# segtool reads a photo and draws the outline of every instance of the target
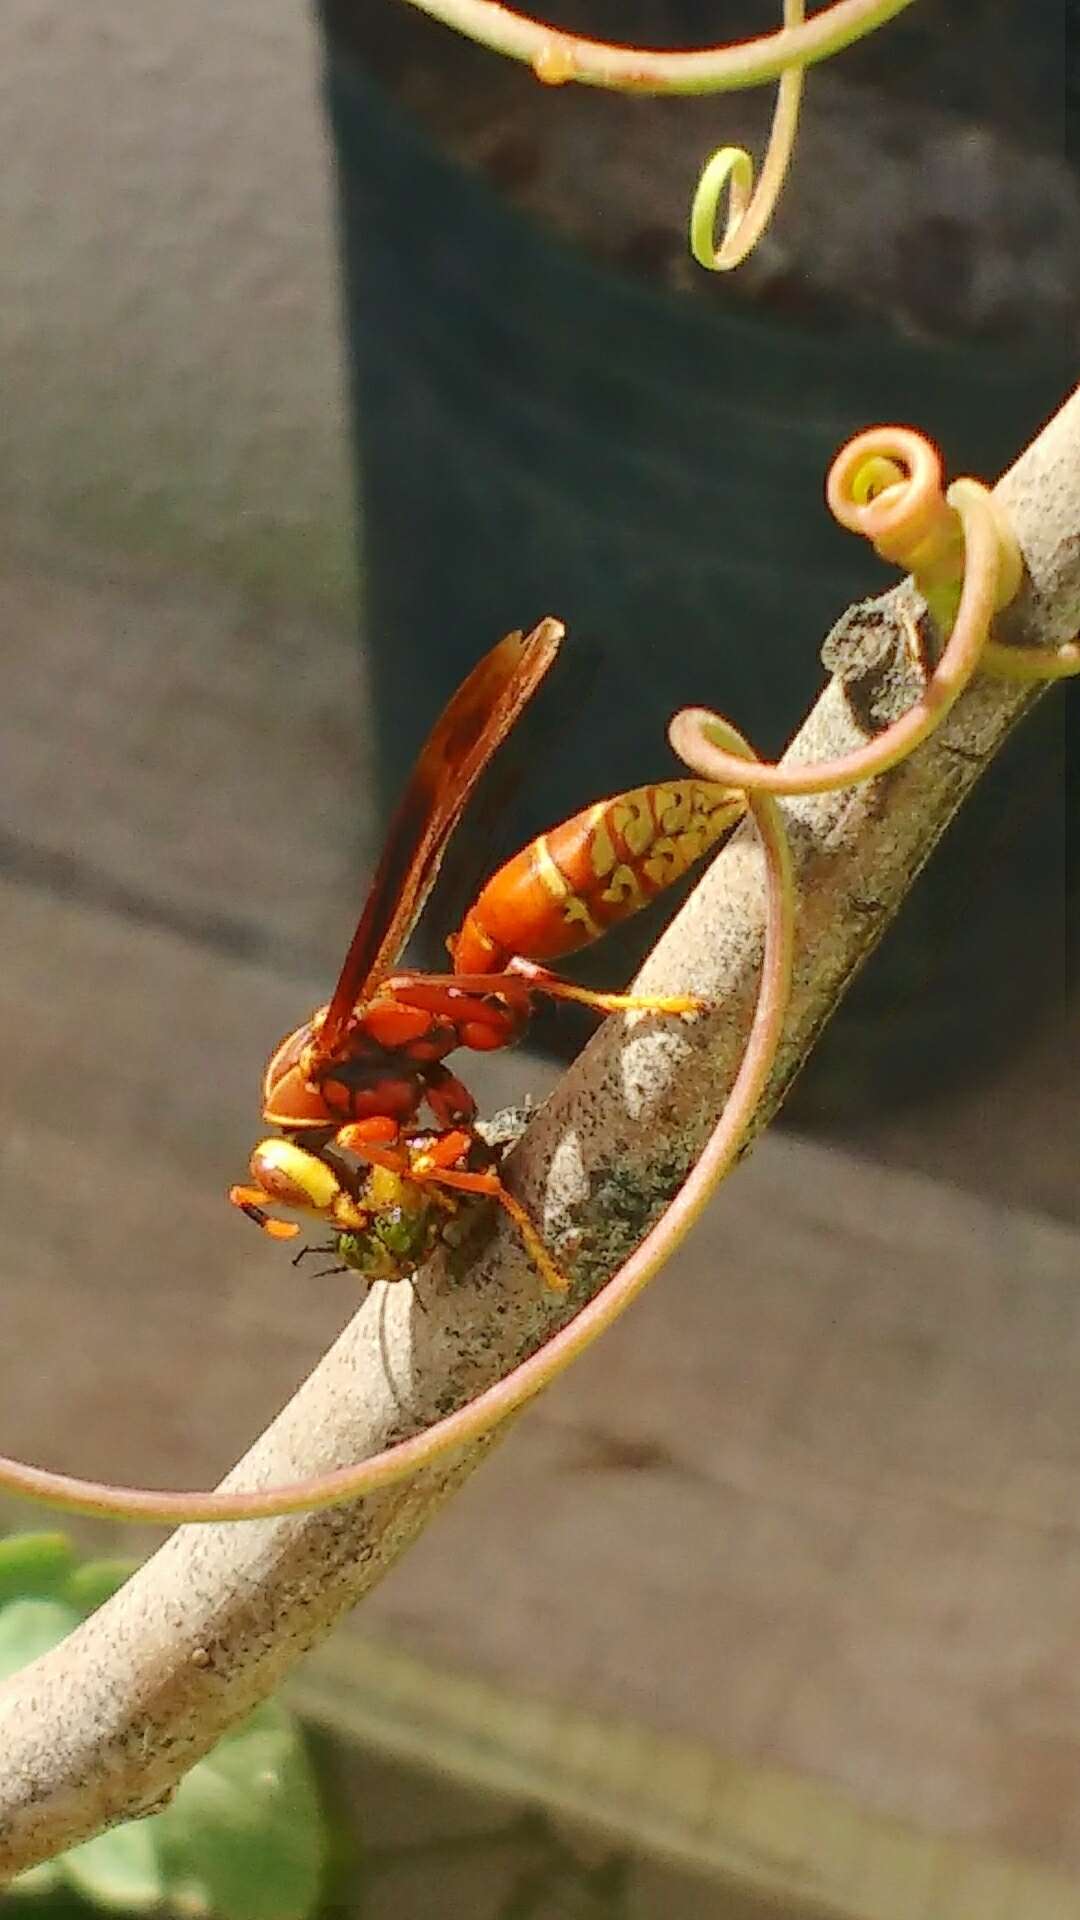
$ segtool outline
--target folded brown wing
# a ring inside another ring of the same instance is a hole
[[[553,662],[565,630],[557,619],[545,618],[529,634],[510,633],[481,660],[452,697],[425,743],[393,819],[373,881],[318,1037],[319,1052],[332,1053],[356,1005],[368,995],[378,977],[393,968],[421,912],[436,877],[447,843],[483,770],[520,715]]]

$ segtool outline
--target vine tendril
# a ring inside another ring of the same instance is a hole
[[[1015,539],[985,487],[970,479],[957,480],[942,494],[939,456],[925,439],[907,429],[885,426],[860,435],[834,461],[826,488],[830,506],[842,524],[870,538],[880,556],[912,570],[921,591],[952,623],[944,651],[912,709],[873,740],[850,754],[810,767],[761,763],[731,724],[706,708],[684,709],[671,723],[670,738],[682,760],[701,777],[744,789],[765,857],[765,950],[755,1012],[734,1085],[704,1149],[677,1194],[631,1255],[570,1322],[520,1365],[448,1417],[358,1463],[284,1485],[266,1488],[168,1492],[89,1481],[0,1457],[0,1489],[62,1509],[140,1522],[216,1522],[262,1519],[339,1504],[405,1479],[490,1432],[542,1390],[613,1323],[673,1254],[735,1160],[769,1080],[783,1029],[791,982],[795,913],[793,862],[777,795],[822,792],[874,777],[907,757],[945,716],[978,667],[1036,679],[1080,671],[1080,648],[1074,640],[1053,650],[1015,647],[987,640],[992,615],[1018,592],[1023,562]]]
[[[728,146],[717,150],[705,165],[693,199],[690,217],[690,249],[698,264],[711,271],[729,271],[741,263],[756,244],[772,216],[784,182],[794,144],[805,71],[802,65],[792,64],[781,73],[766,152],[756,190],[753,186],[753,164],[750,154],[742,147]],[[794,30],[804,24],[804,0],[784,0],[784,29]],[[726,186],[729,190],[728,211],[722,243],[717,247],[714,239],[719,202]]]
[[[681,758],[696,750],[706,777],[777,795],[821,794],[876,777],[900,763],[939,726],[981,663],[990,670],[1027,678],[1055,678],[1079,669],[1080,651],[1073,641],[1058,649],[1026,649],[993,643],[989,661],[986,652],[992,616],[1016,594],[1022,577],[1022,560],[1015,538],[985,487],[973,479],[957,479],[943,495],[938,453],[922,436],[902,427],[881,427],[860,434],[841,451],[830,470],[826,491],[829,505],[840,524],[867,537],[881,557],[909,569],[940,625],[951,629],[941,658],[914,705],[882,733],[848,754],[808,766],[759,762],[743,768],[713,737],[707,712],[685,708],[672,721],[668,737]]]
[[[561,32],[548,24],[490,0],[409,0],[409,4],[490,50],[530,65],[539,79],[549,84],[577,83],[620,91],[656,94],[695,94],[746,89],[778,80],[789,67],[815,64],[844,49],[900,13],[912,0],[836,0],[803,24],[743,42],[686,51],[666,51],[604,42]]]

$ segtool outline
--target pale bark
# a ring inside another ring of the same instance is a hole
[[[487,1443],[402,1485],[336,1510],[275,1521],[181,1529],[112,1601],[66,1642],[0,1690],[0,1873],[7,1875],[161,1801],[185,1770],[363,1596],[482,1457]],[[606,1023],[536,1119],[515,1156],[516,1184],[554,1240],[570,1215],[582,1235],[577,1270],[595,1292],[673,1193],[715,1119],[736,1071],[755,993],[763,930],[761,860],[752,832],[744,828],[718,859],[647,963],[641,980],[660,992],[699,991],[721,1011],[692,1025],[647,1019]],[[378,1289],[227,1484],[269,1485],[346,1464],[426,1425],[505,1372],[560,1322],[512,1233],[500,1229],[469,1275],[448,1284],[425,1281],[426,1312],[414,1312],[411,1288]],[[981,678],[967,691],[936,736],[895,772],[860,788],[784,804],[795,851],[799,908],[794,989],[777,1069],[755,1124],[764,1125],[855,971],[867,957],[956,808],[1039,689]],[[1029,577],[1003,628],[1004,637],[1048,647],[1072,638],[1080,624],[1080,395],[1072,398],[996,488],[1025,550]],[[794,762],[818,761],[856,747],[904,708],[915,692],[896,613],[916,604],[907,585],[845,617],[828,641],[832,678],[788,752]]]

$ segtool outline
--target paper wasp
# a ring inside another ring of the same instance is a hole
[[[479,777],[550,669],[564,634],[560,623],[549,617],[527,634],[511,633],[484,657],[454,694],[423,748],[399,806],[332,998],[279,1046],[265,1071],[263,1116],[282,1133],[257,1145],[251,1160],[252,1185],[233,1187],[229,1198],[271,1236],[292,1239],[301,1229],[268,1213],[271,1206],[316,1216],[328,1224],[337,1261],[372,1280],[406,1277],[432,1252],[470,1196],[491,1196],[510,1214],[547,1286],[564,1291],[566,1283],[525,1210],[503,1184],[497,1157],[475,1128],[477,1103],[444,1061],[458,1047],[487,1052],[521,1037],[536,993],[575,1000],[604,1013],[643,1009],[674,1015],[698,1011],[695,999],[591,993],[547,971],[546,963],[576,951],[640,908],[726,835],[745,810],[741,793],[696,778],[642,786],[594,805],[536,839],[487,881],[449,946],[452,974],[393,970],[430,892],[448,842]]]

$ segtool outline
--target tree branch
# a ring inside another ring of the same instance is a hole
[[[0,1874],[7,1875],[162,1801],[180,1776],[370,1589],[483,1456],[489,1439],[452,1461],[347,1507],[262,1523],[182,1529],[114,1598],[61,1646],[0,1689]],[[533,1123],[514,1157],[516,1183],[553,1239],[570,1223],[582,1238],[574,1269],[595,1293],[670,1199],[699,1150],[736,1075],[756,993],[763,931],[762,857],[751,832],[741,831],[714,864],[645,967],[641,984],[660,993],[694,991],[719,1004],[719,1013],[689,1026],[646,1019],[605,1025]],[[479,1262],[459,1281],[424,1284],[427,1313],[415,1313],[410,1287],[376,1288],[321,1364],[225,1484],[263,1486],[349,1463],[421,1428],[505,1373],[567,1317],[568,1308],[543,1297],[513,1235],[499,1229]],[[754,1124],[764,1126],[855,971],[865,961],[948,821],[1009,731],[1042,690],[980,676],[934,736],[900,767],[863,787],[785,802],[800,894],[794,985],[780,1058]],[[1057,647],[1080,625],[1080,394],[1073,397],[995,489],[1024,550],[1029,576],[998,632],[1018,644]],[[845,616],[827,642],[832,679],[789,750],[789,761],[818,761],[856,748],[907,707],[916,693],[904,629],[920,606],[908,583]]]

